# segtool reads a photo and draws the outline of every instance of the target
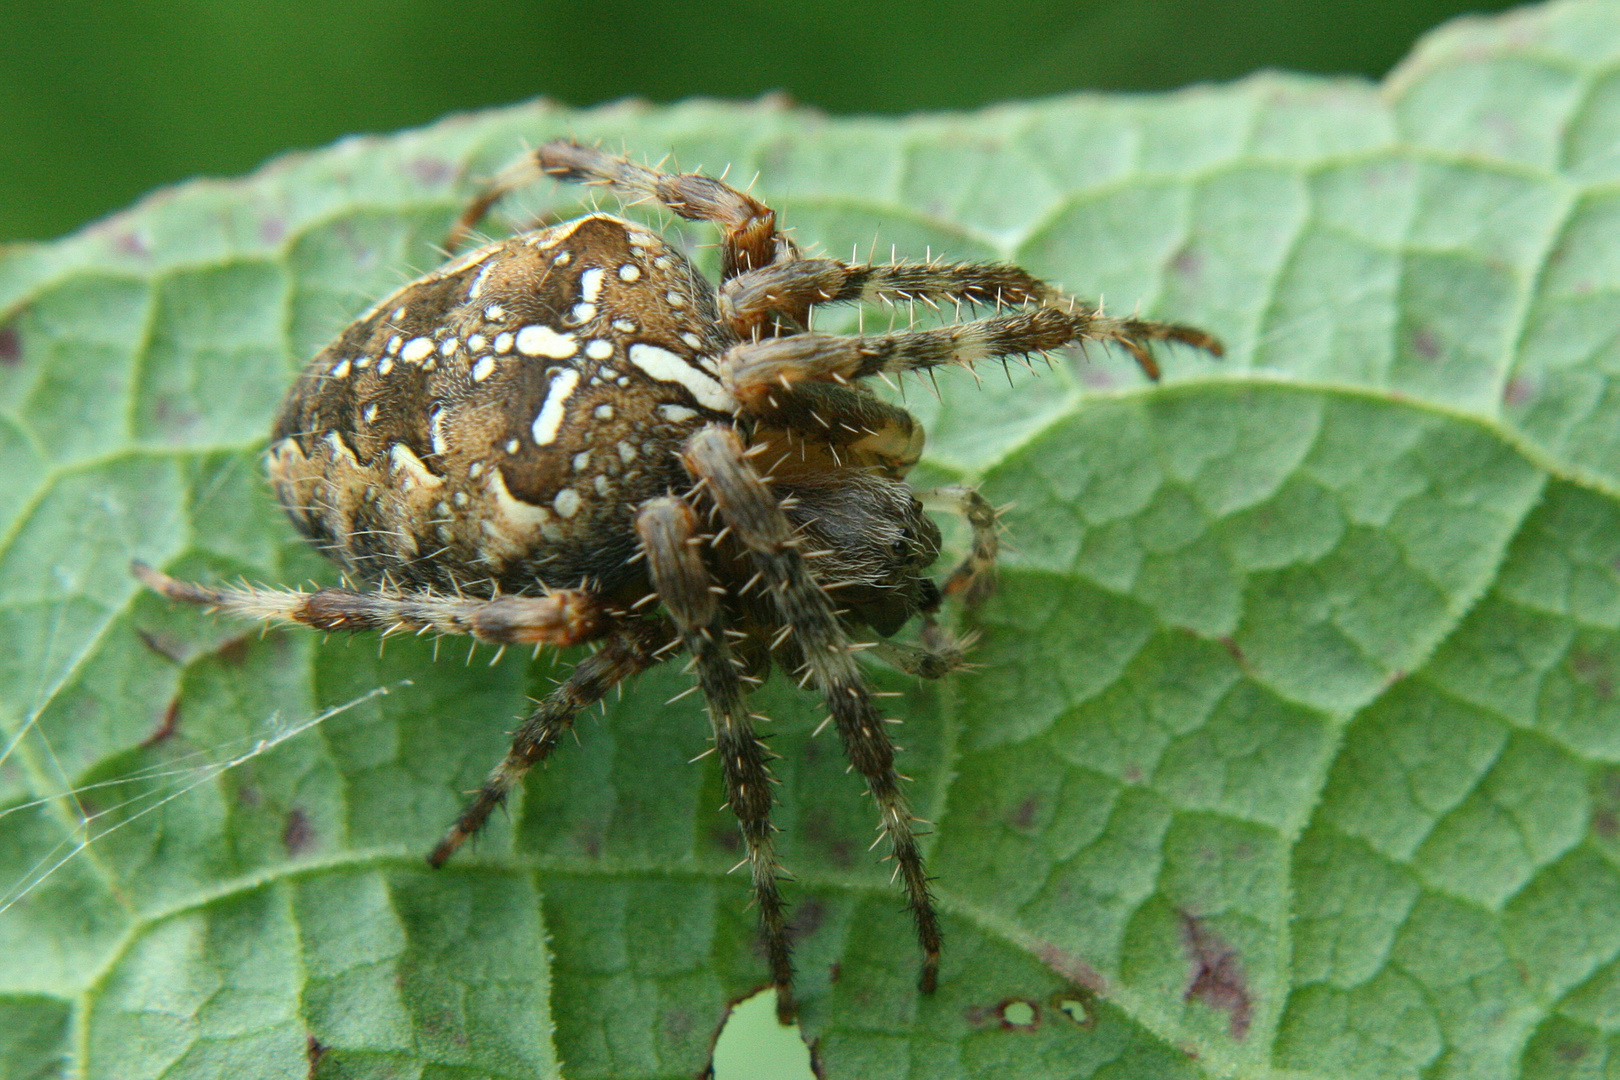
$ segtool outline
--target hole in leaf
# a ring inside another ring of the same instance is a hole
[[[1039,1009],[1034,1003],[1017,999],[1004,1002],[1000,1008],[1000,1013],[1003,1026],[1012,1030],[1033,1031],[1039,1023]]]
[[[1052,1005],[1055,1010],[1064,1014],[1077,1024],[1085,1028],[1091,1028],[1095,1023],[1095,1019],[1087,1002],[1081,999],[1059,995],[1054,998]]]
[[[767,988],[740,1002],[731,1010],[716,1042],[713,1061],[714,1080],[815,1080],[808,1047],[802,1039],[798,1025],[783,1027],[775,1019],[775,990]]]

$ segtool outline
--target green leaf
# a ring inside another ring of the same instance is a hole
[[[321,643],[309,632],[238,627],[142,593],[126,569],[133,556],[184,574],[295,582],[333,572],[290,533],[260,476],[266,418],[298,364],[375,297],[437,261],[432,247],[478,182],[531,144],[564,133],[752,177],[804,242],[827,251],[1013,259],[1083,295],[1216,330],[1232,348],[1223,363],[1174,351],[1156,388],[1115,355],[1068,356],[1040,375],[946,372],[938,396],[907,387],[932,439],[919,482],[972,481],[1010,509],[1002,589],[978,615],[977,670],[932,686],[872,668],[894,701],[949,937],[939,994],[918,998],[915,948],[886,869],[865,851],[874,823],[809,697],[780,679],[760,693],[782,760],[782,852],[794,872],[804,1030],[826,1077],[1576,1077],[1609,1075],[1620,1057],[1620,387],[1620,74],[1620,4],[1568,1],[1439,30],[1383,86],[1272,75],[1160,97],[1080,97],[899,121],[838,120],[768,105],[615,106],[581,113],[536,103],[282,159],[247,180],[167,190],[66,240],[0,252],[0,958],[0,1077],[690,1077],[704,1068],[725,1009],[765,981],[713,763],[695,764],[707,726],[674,666],[641,679],[542,774],[465,859],[430,873],[421,856],[504,746],[509,718],[546,687],[553,659],[476,658],[425,641]],[[509,202],[504,227],[578,207],[580,191],[542,183]]]

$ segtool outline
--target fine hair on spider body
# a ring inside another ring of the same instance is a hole
[[[846,756],[872,796],[922,952],[920,989],[935,990],[942,942],[938,915],[886,722],[855,658],[860,648],[925,679],[960,670],[968,642],[953,640],[935,619],[947,598],[971,607],[992,591],[998,547],[996,512],[979,493],[962,485],[915,493],[904,479],[922,453],[924,431],[907,411],[872,394],[864,380],[1099,342],[1121,345],[1154,378],[1153,342],[1180,342],[1220,355],[1218,340],[1194,327],[1108,316],[1010,264],[936,262],[862,265],[802,256],[766,204],[703,174],[668,174],[588,146],[560,140],[540,147],[481,194],[454,230],[464,236],[505,192],[542,175],[603,186],[626,201],[647,200],[721,231],[718,289],[645,225],[598,212],[518,234],[466,252],[374,305],[310,361],[287,396],[272,429],[268,471],[279,498],[298,530],[337,564],[349,586],[308,592],[189,584],[137,563],[137,576],[160,594],[250,619],[299,623],[324,631],[397,630],[466,635],[492,644],[599,645],[518,727],[509,750],[427,858],[442,866],[572,726],[575,716],[629,678],[684,652],[706,703],[728,803],[739,824],[780,1019],[794,1017],[792,953],[773,839],[771,754],[756,733],[747,697],[774,662],[823,699]],[[933,328],[847,336],[809,331],[815,306],[914,301],[995,313]],[[938,585],[928,573],[940,554],[940,534],[924,503],[960,512],[972,534],[970,554]],[[887,641],[915,618],[922,626],[915,645]]]

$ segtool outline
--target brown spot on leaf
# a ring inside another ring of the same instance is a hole
[[[158,394],[151,398],[151,414],[158,424],[166,430],[175,433],[185,432],[195,427],[202,419],[202,415],[197,410],[190,408],[180,399],[170,395]]]
[[[792,940],[798,941],[813,935],[820,929],[825,920],[825,907],[821,902],[811,899],[800,901],[794,908],[792,921],[789,927],[789,933]]]
[[[1090,356],[1085,356],[1082,363],[1072,370],[1077,374],[1083,387],[1097,391],[1115,390],[1119,383],[1119,379],[1104,366],[1090,362]]]
[[[1186,1001],[1198,1000],[1230,1014],[1229,1031],[1235,1040],[1244,1040],[1252,1019],[1252,1001],[1244,972],[1236,949],[1206,926],[1202,920],[1184,911],[1181,916],[1184,941],[1192,964],[1190,981],[1184,995]]]
[[[1569,666],[1576,678],[1591,687],[1595,695],[1601,700],[1607,700],[1613,697],[1615,677],[1614,665],[1611,657],[1581,649],[1574,649],[1569,656]]]
[[[217,656],[222,663],[231,666],[238,666],[246,661],[252,637],[246,633],[224,641],[215,651]]]
[[[20,363],[22,358],[22,345],[20,333],[15,324],[9,323],[0,327],[0,366],[9,367],[14,367]]]
[[[732,854],[740,852],[742,845],[742,838],[739,831],[734,824],[717,824],[710,829],[710,838],[715,845]]]
[[[294,807],[287,814],[282,837],[283,844],[289,855],[297,856],[311,848],[316,840],[316,831],[307,814],[300,808]]]
[[[149,748],[160,743],[174,735],[178,728],[181,706],[179,697],[175,697],[170,700],[157,727],[139,744],[141,748]]]
[[[1079,957],[1062,949],[1049,941],[1038,945],[1037,957],[1051,969],[1077,986],[1098,995],[1106,994],[1107,989],[1106,979],[1095,969]]]
[[[1582,1043],[1565,1041],[1558,1044],[1554,1049],[1553,1053],[1559,1060],[1570,1063],[1578,1062],[1586,1056],[1590,1049],[1589,1045]]]
[[[1610,802],[1620,804],[1620,769],[1613,769],[1603,772],[1600,782],[1604,795]]]
[[[145,645],[153,652],[177,664],[185,663],[187,650],[182,642],[168,635],[137,628],[137,634]]]
[[[1202,256],[1195,250],[1187,248],[1182,250],[1176,255],[1171,264],[1172,269],[1178,274],[1184,277],[1196,277],[1202,270],[1204,261]]]
[[[1000,1019],[995,1007],[984,1005],[969,1005],[963,1009],[962,1015],[964,1020],[971,1028],[985,1028],[999,1023]]]
[[[427,186],[435,186],[445,183],[453,177],[455,169],[448,161],[433,157],[418,157],[412,159],[408,164],[409,171],[418,181]]]
[[[124,254],[140,258],[148,257],[150,253],[145,240],[137,233],[133,231],[123,231],[114,236],[113,243],[116,249]]]
[[[847,838],[834,832],[828,825],[832,818],[830,814],[813,814],[805,827],[805,836],[824,849],[829,860],[840,869],[846,869],[854,865],[856,854],[855,845]]]
[[[1433,361],[1441,358],[1442,350],[1440,339],[1433,329],[1428,327],[1416,327],[1410,337],[1410,344],[1413,352],[1423,359]]]
[[[1591,826],[1594,833],[1603,839],[1612,839],[1620,830],[1620,820],[1613,809],[1598,809],[1591,815]]]
[[[1007,814],[1006,821],[1013,828],[1024,831],[1028,831],[1034,826],[1040,801],[1034,796],[1028,796]]]
[[[1227,651],[1234,661],[1240,665],[1245,664],[1245,656],[1241,647],[1234,638],[1227,636],[1222,636],[1218,640]]]
[[[1509,378],[1504,387],[1502,396],[1504,404],[1510,407],[1518,407],[1524,405],[1535,396],[1535,387],[1533,381],[1520,377]]]
[[[320,1062],[328,1050],[313,1034],[306,1036],[306,1055],[308,1063],[307,1077],[312,1080],[316,1077]]]
[[[678,1042],[684,1039],[695,1027],[695,1018],[689,1009],[675,1007],[665,1014],[663,1023],[664,1031],[671,1042]]]

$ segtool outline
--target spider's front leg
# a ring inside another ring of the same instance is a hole
[[[723,283],[719,298],[720,314],[744,341],[772,314],[808,311],[811,306],[831,303],[888,304],[920,300],[933,306],[943,303],[1013,307],[1038,306],[1054,314],[1031,332],[1049,339],[1055,329],[1067,330],[1060,345],[1088,341],[1115,342],[1128,350],[1148,376],[1157,381],[1161,372],[1147,345],[1154,341],[1177,341],[1221,356],[1223,347],[1217,338],[1197,328],[1171,323],[1110,317],[1013,265],[993,263],[944,263],[852,265],[829,259],[795,259],[743,273]],[[1048,343],[1024,351],[1057,347]]]
[[[705,694],[729,804],[738,820],[748,853],[753,891],[777,999],[777,1016],[784,1025],[793,1022],[792,966],[785,907],[778,888],[779,867],[773,851],[771,815],[773,782],[768,765],[771,755],[753,729],[746,705],[746,689],[726,642],[725,627],[711,576],[702,561],[696,515],[686,503],[671,496],[645,502],[636,515],[636,525],[656,590],[694,660],[699,684]]]
[[[927,330],[870,335],[833,335],[809,333],[742,343],[727,350],[720,362],[721,378],[727,389],[749,408],[768,397],[774,387],[788,388],[808,380],[844,382],[885,374],[918,371],[949,364],[971,366],[979,361],[1039,353],[1091,340],[1115,341],[1130,350],[1151,377],[1159,372],[1141,340],[1179,335],[1184,331],[1202,336],[1205,348],[1218,349],[1218,343],[1200,331],[1134,320],[1116,320],[1078,309],[1073,313],[1051,308],[1038,308],[1014,314],[995,316]]]
[[[736,433],[729,426],[714,424],[701,429],[689,439],[683,456],[690,473],[705,485],[725,524],[745,547],[770,592],[782,622],[794,635],[812,682],[824,697],[850,762],[865,780],[880,813],[882,832],[888,837],[924,956],[919,984],[925,993],[936,987],[942,938],[923,860],[895,766],[895,747],[862,675],[832,600],[811,574],[796,546],[790,521],[750,462]]]

